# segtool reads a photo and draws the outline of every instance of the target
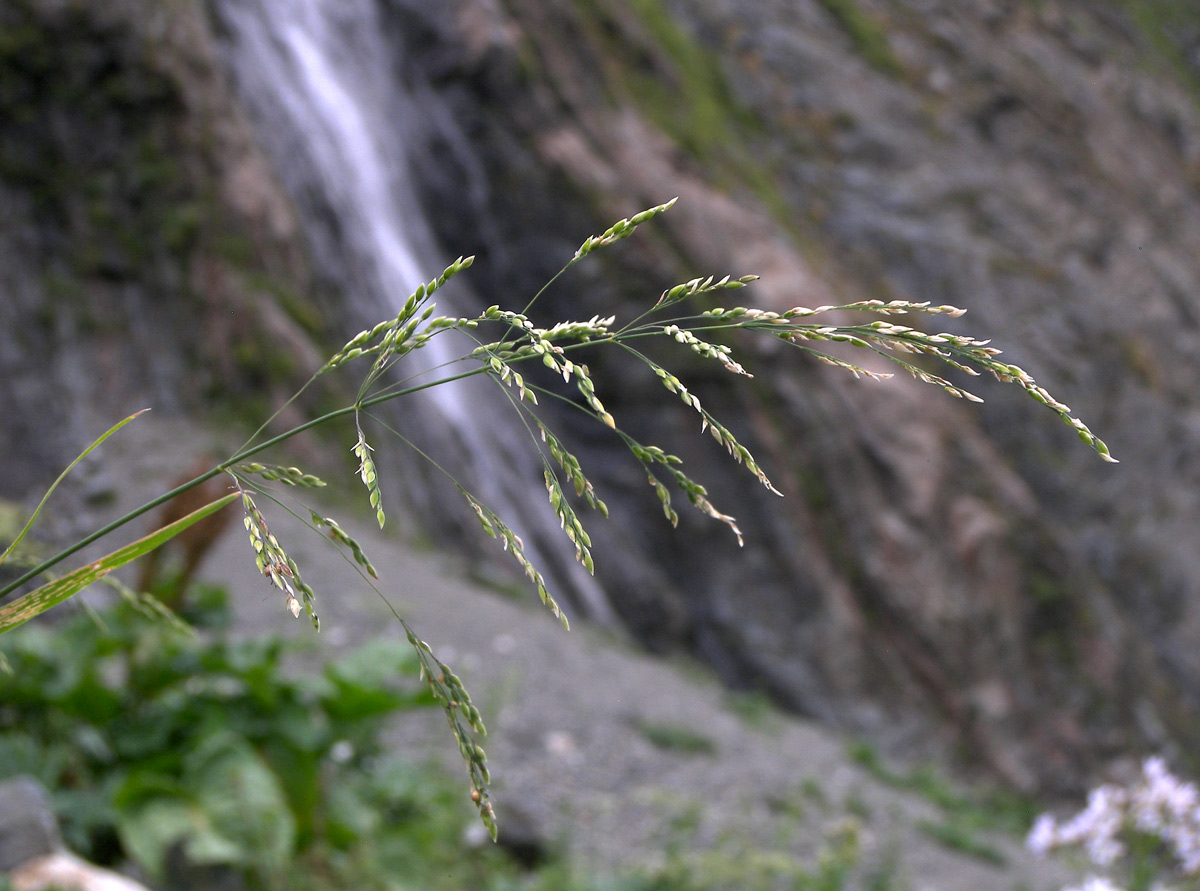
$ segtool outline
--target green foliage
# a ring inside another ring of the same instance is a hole
[[[954,788],[942,773],[930,764],[920,765],[904,774],[886,766],[875,748],[859,740],[848,747],[847,755],[877,779],[893,787],[917,793],[942,810],[946,818],[945,823],[926,827],[927,834],[934,835],[945,844],[958,847],[951,839],[952,834],[967,834],[977,831],[998,831],[1020,837],[1026,832],[1036,812],[1034,801],[1003,790],[984,789],[973,795],[966,795]],[[942,826],[953,828],[943,831]]]
[[[918,825],[921,830],[948,849],[962,853],[994,866],[1003,867],[1007,862],[1003,854],[994,847],[979,840],[971,829],[960,823],[949,821],[938,822],[930,821],[921,821]]]
[[[995,793],[973,799],[955,790],[937,770],[926,764],[906,773],[899,773],[886,766],[876,750],[866,742],[851,743],[847,751],[848,756],[880,781],[897,788],[917,793],[944,811],[941,820],[922,820],[917,825],[922,832],[946,848],[995,866],[1004,866],[1007,861],[1001,852],[978,837],[979,831],[1000,830],[1021,836],[1027,828],[1033,812],[1031,803],[1008,795]]]
[[[1190,0],[1109,0],[1112,4],[1125,10],[1135,24],[1142,32],[1154,53],[1191,93],[1194,100],[1200,103],[1200,73],[1194,60],[1194,42],[1200,33],[1200,8]]]
[[[767,693],[759,690],[729,692],[725,699],[727,707],[745,723],[758,729],[770,732],[777,732],[782,726],[780,719],[782,714],[779,707]]]
[[[834,17],[852,42],[856,51],[867,63],[880,72],[893,76],[904,74],[904,68],[890,47],[885,29],[876,20],[859,8],[854,0],[818,0],[821,6]]]
[[[78,614],[55,627],[32,623],[0,638],[0,649],[14,670],[0,678],[0,778],[30,773],[49,789],[68,845],[96,863],[113,864],[127,858],[158,880],[172,880],[167,863],[183,852],[195,867],[231,869],[253,888],[451,891],[467,887],[490,891],[774,891],[837,891],[858,862],[857,831],[851,824],[834,826],[817,860],[726,844],[701,854],[671,842],[664,865],[611,877],[582,875],[555,858],[535,872],[523,872],[499,848],[470,846],[463,838],[471,810],[464,788],[438,771],[384,751],[380,734],[385,721],[403,711],[435,704],[426,689],[413,683],[414,651],[393,639],[377,639],[317,670],[300,666],[312,657],[304,645],[271,636],[226,641],[206,627],[193,635],[145,617],[124,603],[95,615]],[[220,625],[223,609],[209,603],[209,613]],[[681,841],[691,823],[676,827]]]
[[[599,55],[604,82],[616,101],[630,104],[701,163],[714,180],[729,188],[749,188],[785,228],[791,226],[790,212],[779,198],[778,182],[748,138],[762,130],[761,121],[735,100],[720,66],[714,63],[712,52],[678,22],[663,0],[626,0],[621,6],[627,7],[636,25],[631,29],[618,4],[588,0],[576,0],[576,8]]]
[[[678,724],[644,722],[638,724],[638,731],[655,747],[684,754],[715,754],[717,745],[712,739],[699,733],[689,726]]]
[[[656,870],[639,879],[640,883],[633,886],[639,891],[778,891],[839,891],[852,886],[851,877],[860,865],[860,826],[856,820],[848,819],[830,825],[826,830],[824,842],[815,860],[780,851],[763,850],[749,844],[725,843],[704,852],[686,851],[669,846],[666,862]]]
[[[107,863],[126,855],[153,876],[162,876],[167,853],[179,844],[193,863],[233,868],[257,887],[320,888],[327,887],[392,888],[388,874],[430,875],[424,887],[440,887],[431,873],[453,861],[462,876],[493,868],[502,875],[497,852],[464,850],[460,838],[469,809],[467,795],[440,775],[384,753],[379,735],[384,719],[398,710],[429,707],[433,698],[414,682],[416,658],[403,641],[379,639],[315,672],[289,670],[301,649],[274,637],[229,641],[183,634],[162,623],[150,623],[124,604],[93,617],[80,614],[54,628],[29,625],[0,639],[13,672],[0,679],[0,777],[30,772],[50,789],[69,845],[95,860]]]
[[[4,562],[15,550],[36,521],[41,511],[55,490],[62,481],[71,471],[77,465],[108,438],[146,410],[142,410],[124,419],[111,427],[84,449],[56,479],[51,485],[24,525],[14,532],[10,543],[0,555],[0,563]]]
[[[620,12],[597,0],[578,0],[578,7],[607,63],[605,74],[614,87],[695,156],[707,160],[729,159],[740,130],[750,123],[733,102],[719,68],[713,64],[712,55],[676,22],[661,0],[628,0],[627,4],[645,33],[634,36],[622,27]],[[640,37],[637,45],[631,45],[631,40]]]
[[[0,632],[10,630],[69,598],[100,580],[116,569],[149,553],[196,523],[220,509],[237,497],[231,493],[146,536],[91,563],[85,565],[26,594],[0,609]]]

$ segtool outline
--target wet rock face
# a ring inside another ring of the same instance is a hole
[[[635,305],[675,279],[709,271],[762,272],[756,299],[770,307],[870,296],[957,303],[971,309],[960,329],[988,334],[1106,436],[1124,464],[1106,468],[1020,394],[980,381],[985,407],[969,412],[907,382],[857,383],[767,354],[754,357],[755,403],[698,367],[705,404],[736,416],[790,498],[780,503],[736,479],[701,445],[684,457],[751,531],[742,553],[697,523],[672,536],[635,516],[598,551],[622,555],[604,569],[608,592],[625,620],[653,647],[689,646],[737,681],[761,684],[800,710],[898,738],[943,725],[1007,777],[1023,784],[1075,778],[1086,759],[1184,729],[1191,694],[1166,677],[1195,676],[1188,595],[1200,573],[1183,529],[1196,518],[1194,390],[1200,124],[1193,99],[1138,24],[1104,4],[938,3],[859,4],[674,2],[597,5],[540,0],[459,3],[428,17],[415,4],[395,3],[398,34],[418,34],[410,57],[469,140],[484,171],[484,213],[463,206],[463,182],[431,133],[418,163],[428,212],[444,243],[486,245],[481,259],[497,294],[529,293],[597,223],[678,194],[682,199],[658,231],[608,259],[604,279],[552,296],[554,311],[577,315]],[[646,383],[605,368],[629,386],[613,405],[618,416],[652,441],[687,437],[690,418],[657,402]],[[605,481],[636,503],[638,485],[601,443],[588,448]]]
[[[702,273],[762,274],[747,298],[771,309],[874,297],[951,302],[971,310],[955,329],[989,335],[1106,439],[1123,464],[1104,466],[1032,402],[989,381],[969,381],[988,403],[968,408],[908,379],[868,383],[747,342],[742,362],[757,376],[749,388],[706,365],[686,362],[688,383],[758,456],[786,498],[768,495],[696,431],[695,416],[635,369],[598,359],[592,366],[610,409],[638,439],[671,446],[747,534],[742,551],[723,528],[684,512],[677,532],[664,525],[645,481],[614,444],[563,415],[557,422],[619,520],[591,523],[601,583],[613,611],[652,649],[694,651],[735,684],[763,687],[795,709],[904,747],[957,743],[1017,784],[1072,783],[1101,759],[1129,747],[1194,741],[1200,554],[1189,544],[1200,509],[1195,401],[1200,289],[1200,116],[1184,81],[1195,23],[1172,23],[1168,47],[1119,10],[1100,3],[645,0],[609,4],[543,0],[378,1],[371,8],[395,53],[394,80],[412,110],[402,128],[418,198],[440,251],[479,256],[471,278],[479,304],[522,305],[590,233],[677,194],[681,201],[660,223],[598,256],[546,295],[544,318],[637,313],[664,288]],[[115,86],[83,101],[48,76],[64,66],[24,53],[2,57],[0,105],[34,110],[0,135],[0,256],[0,350],[2,451],[38,470],[64,461],[40,443],[100,406],[103,392],[156,394],[156,405],[195,405],[196,387],[260,395],[269,375],[263,342],[305,344],[345,315],[301,257],[303,194],[283,195],[217,51],[223,2],[142,16],[139,4],[8,4],[5,24],[84,58],[85,82]],[[14,174],[32,143],[56,160],[58,174]],[[154,178],[139,151],[183,171]],[[286,302],[254,286],[265,275],[285,285]],[[316,306],[325,321],[298,322],[297,304]]]
[[[19,499],[50,480],[86,444],[118,419],[150,404],[167,413],[255,400],[264,407],[280,385],[270,381],[311,351],[303,328],[280,307],[305,279],[294,219],[213,62],[211,36],[197,10],[148,9],[141,3],[16,2],[0,9],[0,115],[6,122],[0,134],[0,373],[6,384],[0,388],[0,448],[6,456],[0,496]],[[261,300],[266,275],[273,277],[271,302]]]
[[[72,332],[86,326],[102,329],[113,323],[113,309],[121,304],[120,282],[141,262],[142,238],[153,224],[152,215],[132,212],[133,204],[165,206],[170,202],[151,182],[136,182],[131,175],[137,134],[148,137],[144,149],[157,155],[146,163],[167,163],[167,147],[154,141],[170,118],[172,97],[160,79],[134,64],[134,42],[78,11],[67,8],[39,11],[34,4],[13,3],[0,12],[6,37],[0,82],[0,112],[7,123],[0,138],[0,192],[6,221],[0,234],[4,299],[0,301],[0,361],[6,381],[0,407],[16,424],[5,424],[6,454],[14,457],[17,473],[5,475],[4,494],[14,497],[34,469],[45,473],[63,457],[63,444],[37,438],[44,429],[71,425],[75,395],[54,399],[55,390],[88,398],[95,389],[85,363],[66,355]],[[44,407],[41,419],[17,410],[35,405]]]

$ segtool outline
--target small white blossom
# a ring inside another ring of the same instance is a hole
[[[1106,784],[1091,791],[1086,808],[1061,824],[1047,813],[1036,820],[1026,840],[1027,848],[1040,856],[1060,847],[1081,847],[1094,865],[1109,868],[1128,853],[1127,841],[1133,836],[1156,838],[1162,843],[1163,865],[1176,876],[1189,877],[1200,876],[1200,790],[1170,773],[1163,758],[1153,757],[1144,762],[1141,780],[1126,788]],[[1110,878],[1091,876],[1083,884],[1062,889],[1066,891],[1122,891]],[[1150,891],[1173,891],[1174,887],[1157,881]]]
[[[1058,842],[1059,846],[1072,845],[1081,845],[1085,847],[1092,862],[1101,866],[1109,866],[1124,853],[1124,846],[1116,839],[1124,824],[1127,795],[1123,789],[1109,784],[1092,790],[1089,794],[1087,808],[1059,828]]]
[[[1026,839],[1026,847],[1037,856],[1042,857],[1049,853],[1052,849],[1058,845],[1057,826],[1055,818],[1049,814],[1042,814],[1036,820]]]
[[[1111,882],[1108,878],[1092,876],[1087,878],[1083,884],[1063,889],[1063,891],[1124,891],[1120,887]]]

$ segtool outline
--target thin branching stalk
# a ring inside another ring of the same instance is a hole
[[[493,305],[474,317],[437,316],[431,297],[451,278],[472,265],[473,257],[461,257],[410,295],[396,316],[354,335],[285,405],[293,403],[318,376],[369,361],[352,404],[326,413],[257,443],[279,412],[275,413],[227,460],[133,510],[49,558],[0,589],[0,599],[133,520],[222,473],[229,473],[237,490],[152,535],[86,568],[100,576],[130,561],[240,495],[245,524],[259,570],[285,595],[285,606],[295,617],[304,608],[316,628],[315,593],[302,579],[300,569],[271,532],[253,497],[260,493],[274,500],[269,485],[315,489],[325,483],[300,469],[249,460],[307,430],[353,416],[359,475],[380,528],[385,520],[378,470],[361,420],[364,414],[451,481],[488,534],[516,559],[548,609],[567,626],[567,620],[521,540],[506,521],[403,433],[370,412],[373,407],[426,390],[484,374],[496,383],[526,429],[542,464],[545,493],[560,527],[587,572],[595,572],[590,537],[575,507],[582,503],[607,517],[608,511],[575,455],[539,415],[539,394],[562,401],[613,431],[641,466],[668,522],[677,523],[672,490],[680,490],[696,510],[727,526],[742,544],[738,521],[712,504],[706,488],[683,471],[681,458],[658,446],[633,439],[606,406],[586,361],[587,351],[617,349],[698,415],[701,427],[768,490],[778,493],[752,454],[702,403],[666,359],[654,358],[640,346],[645,339],[665,340],[684,353],[718,364],[735,376],[752,377],[727,340],[745,334],[768,337],[857,376],[879,381],[892,376],[825,351],[828,344],[848,344],[956,397],[980,402],[976,395],[929,369],[943,366],[970,376],[986,373],[1021,388],[1060,417],[1102,460],[1115,461],[1104,442],[1021,368],[1003,362],[989,342],[954,333],[932,333],[888,320],[895,315],[956,318],[964,312],[957,307],[916,302],[871,300],[778,312],[743,306],[698,308],[688,315],[674,308],[747,287],[756,276],[695,278],[662,292],[656,303],[622,326],[611,316],[539,326],[530,315],[535,304],[564,273],[592,252],[629,236],[641,225],[671,208],[674,200],[639,213],[584,241],[564,267],[518,313]],[[494,839],[496,828],[485,755],[475,738],[486,731],[460,680],[397,613],[375,583],[378,573],[359,543],[333,520],[310,510],[310,527],[329,540],[396,616],[419,659],[424,679],[444,710],[471,778],[471,798]],[[470,344],[456,359],[407,377],[397,374],[406,357],[448,332],[456,332]],[[835,314],[866,313],[881,317],[862,323],[825,323]],[[535,379],[551,373],[573,389],[573,399]],[[60,586],[58,603],[77,589]],[[18,605],[45,590],[45,586],[21,597]],[[88,578],[69,581],[84,587]]]
[[[221,463],[137,507],[58,552],[0,589],[0,598],[7,596],[25,584],[39,577],[79,551],[180,495],[227,471],[231,467],[285,442],[303,432],[353,414],[360,409],[366,409],[408,395],[459,380],[478,376],[485,373],[484,368],[474,368],[461,373],[365,399],[358,405],[352,405],[333,410],[294,427],[258,444],[245,447]]]

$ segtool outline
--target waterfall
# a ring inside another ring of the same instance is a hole
[[[398,77],[400,48],[385,41],[376,0],[218,0],[213,5],[225,36],[225,54],[243,98],[281,178],[304,218],[316,265],[339,284],[354,317],[345,326],[349,334],[396,313],[417,285],[434,277],[446,266],[416,197],[405,143],[406,123],[427,112]],[[611,622],[614,616],[600,587],[573,561],[573,553],[544,502],[541,472],[529,459],[531,441],[492,387],[454,384],[404,398],[403,426],[437,459],[523,537],[528,557],[590,618]],[[445,336],[404,360],[412,371],[427,370],[454,357]],[[438,292],[441,314],[471,314],[470,297],[460,285],[452,296]],[[444,521],[448,507],[426,492],[414,499],[425,516]]]

